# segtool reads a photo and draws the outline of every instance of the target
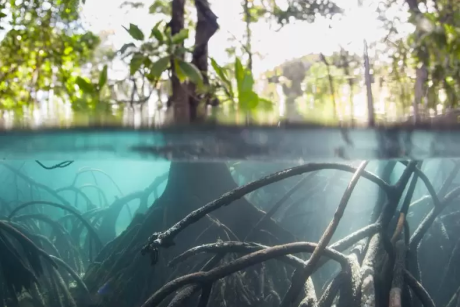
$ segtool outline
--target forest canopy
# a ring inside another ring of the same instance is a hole
[[[270,27],[274,33],[296,25],[305,25],[305,30],[314,29],[307,25],[330,24],[350,14],[350,3],[338,0],[294,0],[290,1],[244,0],[240,2],[239,22],[245,28],[243,37],[232,37],[223,48],[227,54],[226,61],[217,60],[210,50],[215,50],[213,38],[220,31],[219,18],[213,11],[214,1],[203,0],[189,1],[182,0],[124,1],[119,10],[149,13],[150,27],[148,31],[134,22],[122,25],[130,37],[121,48],[113,48],[110,32],[94,33],[81,14],[87,4],[80,0],[10,0],[0,3],[0,107],[3,113],[11,110],[24,114],[53,105],[60,115],[66,109],[88,114],[102,112],[119,116],[127,109],[146,106],[154,112],[168,109],[176,120],[185,121],[200,119],[208,115],[210,109],[224,109],[228,113],[244,111],[247,119],[268,119],[297,116],[305,119],[356,120],[399,120],[412,115],[416,117],[432,116],[456,107],[459,93],[460,24],[459,5],[455,0],[422,1],[418,0],[356,1],[351,8],[365,7],[373,12],[384,35],[369,42],[365,37],[361,51],[337,44],[335,49],[306,54],[255,74],[254,64],[264,62],[263,53],[269,54],[271,50],[255,50],[254,41],[267,38],[254,37],[260,26]],[[298,42],[314,45],[314,41]]]

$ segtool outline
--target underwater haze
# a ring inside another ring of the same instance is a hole
[[[418,306],[459,306],[460,283],[459,180],[460,160],[445,158],[412,162],[393,160],[374,160],[369,162],[285,163],[278,162],[232,161],[197,162],[133,160],[126,159],[65,161],[43,160],[2,160],[0,167],[0,306],[73,307],[235,306],[244,307]]]

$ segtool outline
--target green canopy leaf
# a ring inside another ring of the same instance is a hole
[[[139,69],[141,67],[144,60],[144,57],[142,53],[135,53],[132,58],[130,64],[130,75],[134,75]]]
[[[94,87],[92,83],[85,79],[81,77],[77,77],[76,82],[78,86],[84,93],[89,94],[94,93]]]
[[[168,69],[170,62],[170,57],[168,56],[161,58],[157,61],[152,64],[151,69],[151,74],[156,78],[160,78],[162,73],[166,70]]]
[[[99,88],[99,90],[103,88],[107,81],[108,73],[108,69],[107,65],[104,65],[104,66],[99,78],[99,84],[98,82]]]
[[[177,57],[174,61],[175,71],[176,75],[181,83],[183,83],[187,78],[186,74],[183,71],[180,66]]]
[[[135,47],[135,44],[133,43],[127,43],[129,44],[124,44],[120,49],[119,51],[122,56],[125,53],[127,49],[131,47]]]
[[[129,29],[123,26],[123,27],[131,36],[133,38],[140,41],[144,40],[144,35],[143,33],[138,26],[134,24],[130,24],[130,25]]]
[[[160,21],[152,28],[151,35],[150,37],[154,37],[159,43],[163,43],[164,41],[164,37],[160,30],[159,29],[160,24],[161,26],[162,21]]]
[[[181,43],[187,39],[189,35],[189,30],[187,29],[182,29],[180,32],[172,36],[172,42],[173,44],[177,44]]]
[[[181,69],[187,77],[189,79],[195,84],[199,86],[203,86],[203,77],[200,71],[196,66],[181,59],[178,59],[178,64]]]

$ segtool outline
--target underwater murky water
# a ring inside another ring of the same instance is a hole
[[[410,146],[400,141],[381,147],[386,142],[364,143],[365,137],[375,132],[354,130],[340,156],[334,149],[340,145],[333,137],[344,136],[337,130],[325,131],[323,142],[312,143],[313,135],[321,141],[321,134],[286,134],[278,139],[278,145],[298,144],[276,150],[274,135],[241,130],[205,137],[197,135],[188,140],[175,134],[175,143],[163,135],[152,135],[147,142],[143,133],[74,135],[24,135],[20,142],[14,134],[4,135],[0,150],[5,159],[0,164],[0,306],[118,306],[122,307],[151,306],[235,306],[239,307],[270,306],[276,307],[337,306],[460,306],[460,218],[458,203],[460,195],[460,159],[449,158],[455,151],[453,138],[435,151],[431,145],[440,139],[427,132],[417,134]],[[411,147],[411,155],[426,159],[412,160],[407,156],[393,160],[376,158],[394,155]],[[243,142],[229,146],[238,135]],[[251,149],[247,144],[259,144]]]

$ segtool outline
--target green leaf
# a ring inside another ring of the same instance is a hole
[[[179,66],[184,73],[187,77],[189,79],[195,84],[199,86],[203,86],[203,77],[201,73],[197,67],[196,66],[181,59],[178,59],[178,62]]]
[[[252,110],[256,108],[258,104],[259,100],[259,99],[258,95],[254,92],[252,91],[248,91],[250,92],[240,92],[239,94],[238,103],[241,108],[242,109],[247,111],[248,110]]]
[[[241,83],[241,87],[240,87],[239,91],[244,92],[249,92],[253,90],[254,83],[254,79],[251,72],[250,71],[246,71],[245,70],[243,79]]]
[[[127,49],[131,47],[135,47],[135,44],[134,43],[130,43],[128,44],[124,44],[120,49],[119,51],[122,56],[126,51]]]
[[[144,60],[144,56],[140,53],[135,53],[132,58],[130,64],[130,75],[134,75],[139,69],[141,67]]]
[[[99,78],[99,84],[98,82],[99,88],[99,90],[103,88],[107,81],[108,74],[107,70],[108,70],[107,64],[106,66],[105,64]]]
[[[261,98],[259,97],[258,105],[257,105],[260,109],[268,111],[272,111],[273,109],[273,102],[267,99]]]
[[[133,38],[140,41],[144,40],[144,35],[143,33],[137,25],[131,24],[130,25],[129,29],[123,26],[123,27],[131,36]]]
[[[159,29],[160,24],[161,26],[162,21],[159,21],[152,29],[150,38],[151,37],[155,37],[155,38],[159,43],[163,43],[164,42],[164,38],[163,35]]]
[[[78,86],[83,92],[88,94],[93,93],[94,93],[94,87],[92,83],[85,79],[81,77],[77,77],[76,80],[76,82]]]
[[[212,58],[211,59],[211,64],[214,70],[218,76],[221,80],[222,81],[228,84],[230,84],[230,82],[226,75],[226,73],[223,67],[219,66],[217,62]]]
[[[232,99],[234,99],[234,94],[231,81],[229,79],[226,73],[226,72],[225,68],[221,67],[212,57],[211,60],[211,64],[216,73],[220,79],[220,80],[226,88],[228,92]]]
[[[237,83],[238,91],[240,91],[241,85],[243,81],[244,77],[245,71],[239,58],[236,58],[235,65],[235,76]]]
[[[168,69],[170,62],[170,57],[168,56],[164,57],[159,59],[159,60],[152,64],[151,69],[151,73],[154,77],[159,78],[160,78],[162,73],[166,70]]]
[[[179,64],[177,59],[174,59],[174,63],[176,76],[177,76],[180,82],[183,83],[186,79],[187,77],[181,68]]]
[[[172,36],[172,42],[173,44],[177,44],[181,43],[187,39],[189,35],[189,30],[187,29],[182,29],[180,32]]]

